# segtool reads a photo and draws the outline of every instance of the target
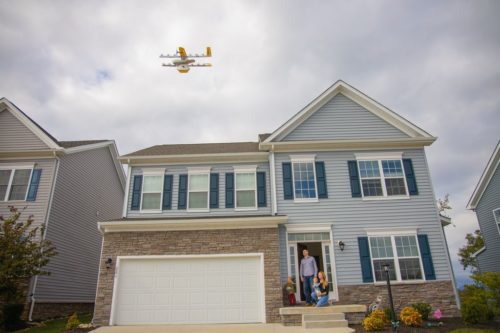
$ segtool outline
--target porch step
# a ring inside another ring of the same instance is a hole
[[[330,314],[304,314],[302,317],[302,326],[304,329],[319,328],[348,328],[348,323],[343,313],[332,313]]]

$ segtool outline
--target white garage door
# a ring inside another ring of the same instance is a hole
[[[262,293],[263,287],[261,265],[261,256],[197,257],[174,257],[129,259],[125,258],[120,259],[113,302],[112,323],[116,325],[187,323],[191,324],[208,323],[247,323],[264,321]]]

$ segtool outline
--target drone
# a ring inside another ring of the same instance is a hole
[[[212,56],[211,48],[209,47],[206,48],[206,54],[187,54],[183,47],[179,47],[175,54],[169,55],[170,54],[164,55],[160,55],[160,58],[173,58],[172,62],[167,64],[163,63],[162,65],[168,67],[176,67],[179,73],[188,73],[191,67],[210,67],[213,65],[209,63],[203,63],[195,64],[195,58],[204,58]]]

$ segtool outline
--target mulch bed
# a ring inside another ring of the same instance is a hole
[[[461,318],[443,318],[439,321],[444,324],[441,326],[437,326],[427,327],[427,323],[429,322],[435,325],[439,322],[433,321],[424,322],[423,327],[419,328],[411,327],[407,327],[401,324],[400,325],[397,330],[397,332],[406,333],[435,333],[448,332],[455,329],[466,328],[491,329],[500,331],[500,322],[495,322],[495,321],[476,324],[468,324],[464,322]],[[362,325],[348,325],[352,328],[355,329],[357,333],[363,333],[369,331],[365,331]],[[391,332],[390,326],[388,329],[381,332]]]

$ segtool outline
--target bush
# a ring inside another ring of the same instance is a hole
[[[69,330],[77,328],[81,323],[78,317],[76,312],[71,316],[69,317],[65,327],[66,330]]]
[[[385,314],[385,316],[388,322],[391,322],[392,321],[391,314],[392,316],[392,311],[390,307],[387,307],[383,310]]]
[[[475,281],[476,285],[484,290],[484,296],[487,300],[488,305],[490,312],[497,316],[500,316],[500,272],[486,272],[484,273],[477,273],[472,275],[471,278]]]
[[[25,324],[21,319],[21,316],[23,312],[24,308],[24,304],[5,304],[3,307],[3,324],[6,331],[13,331],[21,329],[27,326]]]
[[[422,320],[428,320],[430,314],[432,310],[432,308],[429,303],[421,302],[420,303],[416,303],[412,304],[412,307],[419,312],[422,317]]]
[[[488,303],[488,295],[484,289],[475,285],[465,285],[464,290],[460,293],[461,299],[461,314],[464,321],[470,323],[477,323],[483,321],[491,320],[494,316],[494,314]]]
[[[362,323],[363,326],[366,331],[372,331],[383,330],[389,323],[383,310],[376,310],[372,312],[371,312],[369,316],[364,319]]]
[[[422,317],[420,313],[415,309],[412,307],[404,307],[400,314],[400,318],[403,323],[407,326],[415,327],[419,327],[422,326]]]

